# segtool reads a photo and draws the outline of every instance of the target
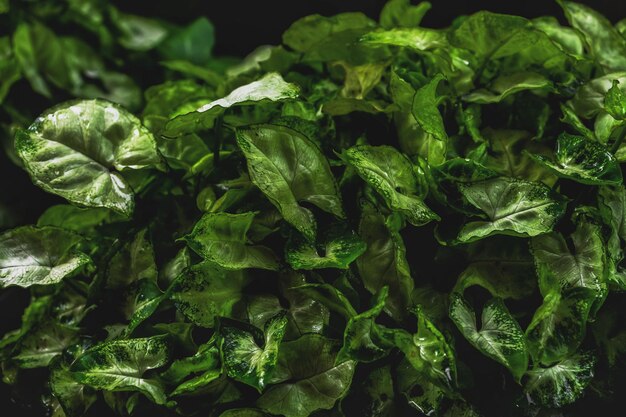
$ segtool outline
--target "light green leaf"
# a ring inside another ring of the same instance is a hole
[[[66,204],[60,204],[49,207],[39,218],[37,222],[37,227],[49,226],[53,226],[85,234],[93,233],[95,227],[108,222],[116,218],[115,212],[102,208],[82,208]]]
[[[440,83],[445,77],[439,74],[434,77],[425,85],[418,89],[414,95],[412,107],[412,114],[422,129],[433,136],[437,139],[445,142],[448,138],[441,114],[438,109],[438,104],[442,101],[442,97],[437,95],[437,89]]]
[[[531,354],[543,364],[548,364],[563,359],[577,350],[585,335],[586,324],[590,314],[595,312],[602,305],[607,292],[604,242],[599,226],[586,222],[580,222],[570,238],[573,244],[569,245],[563,236],[555,232],[531,239],[531,246],[539,278],[539,287],[544,298],[543,303],[535,313],[526,331]]]
[[[593,140],[578,136],[562,133],[558,138],[554,161],[540,155],[531,155],[534,159],[551,169],[559,176],[571,179],[584,184],[597,185],[614,185],[622,183],[622,173],[618,162],[605,146]]]
[[[445,32],[439,30],[417,27],[412,28],[395,28],[383,31],[376,31],[368,33],[362,37],[360,41],[367,44],[378,45],[390,45],[409,48],[418,52],[422,52],[432,50],[438,48],[444,48],[449,47]]]
[[[224,97],[204,104],[192,111],[178,115],[170,120],[165,127],[163,134],[169,137],[179,136],[188,133],[193,133],[199,130],[212,128],[216,119],[228,109],[234,106],[257,104],[265,102],[276,102],[298,98],[300,91],[299,87],[283,80],[279,73],[268,73],[260,79],[237,88]]]
[[[298,203],[308,202],[331,214],[343,219],[344,214],[336,183],[327,160],[315,143],[297,131],[286,127],[274,125],[258,125],[251,127],[237,130],[237,141],[247,160],[248,168],[252,181],[278,209],[284,218],[308,239],[314,240],[316,232],[316,223],[312,212]]]
[[[411,224],[421,226],[433,220],[439,220],[439,216],[430,210],[418,196],[421,192],[419,183],[414,171],[413,165],[409,159],[394,148],[389,146],[380,146],[358,145],[345,150],[342,155],[342,159],[357,172],[360,177],[380,194],[391,209],[402,213]]]
[[[185,380],[189,376],[220,368],[220,357],[218,348],[215,345],[215,339],[211,338],[207,343],[200,345],[195,355],[173,361],[169,368],[159,375],[167,384],[179,384]]]
[[[45,285],[56,284],[66,277],[76,272],[83,266],[91,262],[90,257],[74,248],[83,240],[80,236],[72,232],[53,227],[36,228],[31,226],[24,226],[0,234],[0,288],[15,285],[26,288],[32,285]]]
[[[332,268],[347,269],[352,262],[365,252],[366,245],[357,234],[343,226],[338,225],[324,230],[321,234],[321,237],[316,244],[310,242],[298,235],[292,234],[287,243],[285,250],[285,259],[295,270],[302,269],[309,270],[313,269]]]
[[[390,349],[393,345],[385,339],[380,330],[375,322],[376,318],[380,315],[384,308],[388,292],[388,287],[383,287],[379,293],[375,296],[370,309],[363,312],[350,318],[345,328],[344,333],[343,345],[337,356],[337,362],[341,363],[346,360],[353,360],[361,362],[372,362],[387,355]]]
[[[538,367],[528,372],[528,379],[525,384],[524,389],[531,398],[537,400],[538,403],[547,407],[561,408],[575,402],[583,393],[594,374],[595,358],[589,353],[583,353],[574,355],[552,365],[548,367]]]
[[[79,382],[97,389],[109,391],[140,391],[157,404],[166,404],[166,398],[160,383],[154,379],[143,378],[143,374],[148,370],[158,368],[168,363],[169,348],[165,337],[155,336],[157,337],[121,340],[102,343],[88,350],[76,359],[70,368],[74,378]]]
[[[563,197],[553,192],[545,184],[503,177],[478,182],[468,185],[461,185],[460,189],[464,197],[474,206],[484,212],[486,219],[467,222],[461,229],[457,238],[458,242],[467,243],[496,234],[500,234],[516,236],[536,236],[551,231],[558,219],[563,215],[565,208],[565,201]]]
[[[25,131],[18,131],[16,139],[16,150],[35,184],[47,191],[65,198],[74,203],[90,207],[106,207],[130,217],[134,208],[133,193],[126,181],[118,171],[162,166],[154,138],[135,116],[119,106],[103,100],[84,100],[64,103],[43,114]]]
[[[193,266],[183,272],[172,285],[169,296],[180,312],[196,325],[210,328],[214,326],[216,316],[230,316],[233,308],[242,298],[242,290],[248,282],[248,278],[242,270],[234,271],[228,271],[209,261]]]
[[[526,90],[547,89],[553,84],[547,78],[540,74],[532,72],[519,72],[512,74],[504,75],[494,79],[488,89],[482,89],[476,90],[462,98],[466,101],[484,104],[497,103],[503,100],[509,96],[518,92]]]
[[[330,310],[339,314],[347,320],[349,320],[357,315],[357,313],[347,298],[340,290],[329,284],[305,284],[290,288],[293,290],[319,302]]]
[[[160,44],[158,49],[160,53],[165,59],[174,60],[184,60],[198,65],[205,64],[210,60],[214,43],[214,28],[211,22],[205,17],[199,17],[187,26],[177,30],[173,30],[171,34]]]
[[[288,417],[308,417],[312,412],[322,409],[331,409],[337,400],[341,398],[346,394],[351,383],[355,365],[354,361],[347,361],[336,364],[335,360],[338,347],[335,342],[322,336],[313,334],[307,334],[294,341],[282,343],[279,354],[277,367],[272,379],[267,383],[274,384],[257,401],[257,406],[272,414],[278,414]]]
[[[626,39],[616,30],[608,19],[590,7],[579,3],[561,0],[559,3],[563,9],[566,17],[571,25],[576,29],[582,33],[586,41],[586,45],[592,55],[595,59],[607,72],[619,70],[626,70]]]
[[[416,5],[415,6],[411,4],[411,0],[388,0],[380,14],[380,25],[385,28],[404,27],[414,27],[419,26],[424,16],[431,8],[431,3],[427,1],[423,1]]]
[[[525,336],[518,322],[512,316],[500,298],[493,298],[485,304],[481,317],[481,327],[478,329],[475,311],[460,293],[453,293],[451,297],[450,312],[450,317],[467,340],[482,353],[508,368],[518,382],[526,371],[528,364],[528,355]]]
[[[626,120],[626,94],[618,87],[619,81],[614,79],[612,87],[608,91],[605,97],[604,104],[605,109],[614,119],[619,120]]]
[[[589,81],[581,87],[577,89],[576,93],[572,99],[568,102],[576,114],[584,118],[591,118],[595,116],[599,113],[605,110],[605,98],[608,92],[613,86],[614,81],[618,81],[618,88],[623,91],[626,89],[626,72],[622,71],[607,74]]]
[[[235,269],[256,268],[272,270],[278,269],[278,264],[275,254],[268,248],[264,246],[247,245],[247,239],[246,235],[255,217],[256,212],[238,214],[220,213],[205,213],[195,226],[190,234],[183,238],[191,248],[205,259],[227,269]]]
[[[252,333],[232,325],[228,321],[224,321],[220,327],[221,340],[220,349],[225,370],[228,376],[253,387],[260,391],[264,388],[277,363],[280,345],[284,336],[287,323],[287,316],[282,312],[271,318],[265,323],[263,335],[257,335],[258,329]],[[261,347],[256,343],[259,338],[264,341]]]
[[[411,302],[410,298],[414,287],[414,283],[406,257],[406,249],[402,238],[399,232],[402,227],[402,223],[398,216],[393,215],[387,218],[370,205],[364,205],[359,227],[359,233],[367,245],[367,250],[356,262],[360,277],[366,289],[373,294],[377,293],[385,286],[389,287],[389,295],[386,305],[386,310],[394,319],[399,320],[404,317]]]
[[[404,329],[384,329],[385,337],[404,353],[406,359],[420,375],[424,380],[447,392],[456,385],[456,364],[454,352],[441,332],[427,316],[419,306],[415,311],[417,318],[418,332],[412,335]]]

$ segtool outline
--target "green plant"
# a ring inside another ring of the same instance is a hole
[[[0,287],[27,287],[31,298],[20,327],[0,339],[3,382],[23,396],[24,386],[56,416],[118,414],[240,416],[438,416],[549,415],[556,408],[573,415],[611,403],[624,375],[626,340],[623,309],[626,196],[620,163],[626,161],[626,36],[626,23],[613,24],[593,10],[577,3],[561,1],[569,27],[550,17],[533,19],[483,12],[458,18],[448,29],[430,29],[419,25],[430,4],[390,0],[376,22],[360,13],[304,17],[287,29],[281,46],[262,47],[238,63],[211,57],[212,31],[204,19],[184,29],[135,16],[115,20],[114,29],[97,25],[101,43],[132,50],[151,51],[166,60],[166,81],[145,90],[143,106],[130,76],[111,95],[60,79],[77,64],[65,48],[55,60],[29,61],[21,39],[34,39],[40,23],[19,24],[11,41],[2,37],[0,71],[0,98],[8,97],[4,110],[16,116],[24,112],[11,105],[10,85],[23,75],[35,91],[52,98],[48,83],[80,98],[55,105],[26,127],[18,116],[13,121],[15,155],[35,185],[68,201],[48,208],[34,226],[19,227],[0,233]],[[126,21],[143,29],[124,31]]]

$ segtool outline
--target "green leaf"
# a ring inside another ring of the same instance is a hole
[[[614,119],[619,120],[626,120],[626,94],[618,87],[619,81],[614,79],[612,87],[608,91],[605,97],[604,101],[604,105],[605,109]]]
[[[279,210],[283,217],[308,239],[314,240],[316,232],[316,223],[312,212],[298,203],[308,202],[337,217],[345,218],[336,183],[327,161],[316,144],[300,133],[287,127],[272,125],[259,125],[237,130],[237,142],[246,157],[251,180]]]
[[[425,85],[417,90],[413,98],[412,113],[419,125],[427,132],[439,140],[444,141],[448,139],[442,117],[437,107],[443,98],[437,95],[437,89],[444,76],[439,74],[434,77]]]
[[[283,80],[279,73],[268,73],[260,79],[232,90],[227,96],[201,105],[191,111],[176,115],[168,121],[163,132],[164,136],[174,137],[189,133],[193,133],[199,130],[212,128],[216,119],[228,109],[237,106],[259,104],[266,102],[278,102],[297,98],[300,93],[299,87]]]
[[[621,289],[626,289],[626,274],[623,270],[620,264],[623,259],[624,255],[622,247],[622,242],[626,240],[626,189],[622,186],[616,187],[601,187],[598,194],[599,207],[603,220],[610,228],[609,236],[606,243],[607,259],[607,263],[609,270],[607,280]]]
[[[410,0],[389,0],[382,9],[380,15],[380,25],[385,28],[402,27],[412,27],[419,26],[424,16],[431,8],[431,3],[424,1],[415,6],[412,5]]]
[[[278,414],[288,417],[305,417],[317,410],[331,409],[337,400],[341,398],[346,394],[352,380],[355,364],[352,360],[335,364],[338,346],[334,341],[315,334],[307,334],[296,340],[283,343],[278,356],[278,364],[272,378],[268,383],[275,384],[267,389],[256,402],[257,406],[272,414]]]
[[[359,45],[358,40],[365,34],[375,28],[375,22],[362,13],[355,12],[351,13],[342,13],[329,17],[321,16],[317,14],[306,16],[296,21],[284,32],[282,37],[283,43],[292,49],[303,54],[303,60],[307,62],[324,62],[344,60],[352,64],[360,64],[380,60],[383,56]]]
[[[420,375],[426,381],[433,384],[444,391],[448,391],[455,386],[457,377],[455,356],[452,349],[441,332],[427,316],[419,306],[415,311],[417,318],[418,332],[412,335],[404,329],[385,330],[385,337],[404,353],[406,359]]]
[[[234,306],[241,300],[243,289],[248,282],[248,278],[242,270],[232,271],[227,270],[207,261],[193,266],[183,272],[175,281],[169,291],[169,296],[181,313],[198,326],[207,327],[213,327],[217,316],[230,316]]]
[[[0,37],[0,103],[2,103],[9,92],[13,84],[18,81],[21,77],[20,69],[17,61],[13,54],[9,37]]]
[[[220,327],[221,340],[220,349],[225,370],[228,376],[253,387],[260,391],[264,388],[277,363],[279,352],[279,346],[284,336],[287,323],[287,316],[283,312],[271,318],[265,323],[263,336],[256,334],[260,332],[255,327],[256,331],[250,332],[231,325],[228,321],[224,321]],[[257,343],[259,337],[264,341],[261,347]]]
[[[592,378],[594,373],[594,366],[596,361],[593,355],[586,353],[582,353],[571,356],[548,367],[538,367],[528,372],[528,378],[524,388],[530,397],[536,400],[540,404],[549,407],[560,408],[573,403],[580,397]]]
[[[380,213],[372,205],[364,205],[359,228],[359,233],[367,245],[367,249],[363,255],[357,259],[356,264],[362,281],[366,289],[373,294],[377,293],[385,286],[389,287],[389,295],[386,305],[387,312],[398,321],[405,316],[407,308],[410,304],[410,297],[414,287],[414,283],[406,257],[406,248],[400,233],[402,223],[398,216],[393,216],[386,217]]]
[[[586,325],[589,315],[597,310],[602,305],[607,292],[606,283],[605,246],[600,229],[597,225],[582,221],[578,224],[568,243],[562,235],[555,232],[531,239],[531,246],[539,278],[539,287],[544,298],[543,303],[535,313],[526,331],[531,353],[544,365],[563,359],[576,351],[584,338]]]
[[[524,90],[548,89],[552,84],[547,78],[540,74],[532,72],[519,72],[514,74],[504,75],[499,77],[492,81],[488,89],[482,89],[476,90],[462,98],[466,101],[483,104],[498,103],[511,95]]]
[[[450,43],[458,47],[470,50],[478,56],[484,59],[496,59],[514,54],[532,45],[535,40],[529,35],[530,27],[530,21],[521,17],[494,13],[486,11],[481,11],[468,17],[449,34]]]
[[[111,209],[127,216],[131,215],[134,207],[133,192],[119,171],[162,166],[154,138],[136,117],[117,105],[103,100],[89,100],[64,103],[43,114],[25,131],[19,131],[16,138],[16,150],[35,184],[47,191],[65,198],[71,202],[89,207],[103,207]]]
[[[167,370],[159,375],[167,384],[180,384],[190,376],[200,373],[204,373],[213,370],[218,370],[220,367],[220,357],[218,348],[215,344],[215,340],[213,337],[209,342],[202,344],[194,355],[173,361]]]
[[[195,225],[191,233],[183,238],[191,248],[205,259],[227,269],[234,269],[256,268],[272,270],[278,269],[278,263],[275,255],[268,247],[255,245],[248,245],[246,235],[257,213],[249,212],[240,214],[218,213],[205,213]]]
[[[83,240],[80,236],[72,232],[54,227],[47,227],[37,228],[30,226],[24,226],[0,234],[0,288],[15,285],[26,288],[35,285],[49,285],[58,283],[64,278],[77,272],[85,265],[91,262],[89,256],[74,248]]]
[[[576,114],[584,118],[591,118],[597,115],[601,112],[605,110],[605,99],[608,92],[614,85],[614,81],[618,81],[618,85],[621,91],[626,88],[626,72],[622,71],[608,74],[592,79],[582,86],[577,89],[576,93],[569,103]]]
[[[48,366],[53,359],[62,354],[64,350],[74,342],[78,332],[78,328],[62,324],[49,319],[43,321],[27,332],[14,349],[14,355],[12,358],[18,366],[25,369],[44,367]]]
[[[165,59],[176,60],[184,60],[196,64],[205,64],[210,60],[214,43],[214,28],[211,22],[204,17],[199,17],[186,27],[176,30],[163,41],[159,46],[159,51]]]
[[[353,360],[361,362],[372,362],[386,356],[392,346],[384,337],[375,321],[384,309],[385,304],[388,294],[388,287],[383,287],[379,293],[375,296],[370,309],[363,312],[350,318],[345,328],[344,333],[343,345],[337,356],[337,362],[342,362],[348,360]]]
[[[118,40],[123,47],[134,51],[147,51],[154,48],[162,42],[169,33],[163,24],[156,20],[136,15],[124,13],[116,9],[111,8],[113,23],[120,33]]]
[[[157,268],[155,262],[155,256],[152,244],[147,233],[147,229],[143,229],[129,242],[118,252],[112,257],[108,269],[107,288],[115,289],[119,289],[141,280],[148,280],[156,283],[157,273]]]
[[[408,48],[418,52],[428,51],[439,48],[449,47],[445,32],[437,30],[425,28],[416,27],[414,28],[396,28],[388,30],[371,32],[363,36],[359,41],[373,45],[390,45]]]
[[[418,226],[423,225],[433,220],[439,220],[439,216],[428,208],[419,196],[420,192],[420,185],[414,171],[413,165],[409,159],[394,148],[389,146],[379,146],[359,145],[345,150],[342,154],[342,158],[349,166],[353,168],[364,181],[378,192],[392,210],[402,213],[411,224]]]
[[[351,263],[366,251],[366,245],[357,234],[345,227],[337,225],[324,230],[321,237],[316,244],[310,242],[296,234],[292,234],[286,245],[285,252],[285,259],[295,270],[302,269],[309,270],[313,269],[332,268],[347,269]]]
[[[149,370],[161,367],[167,363],[169,355],[169,348],[165,337],[155,336],[157,337],[113,341],[100,344],[88,350],[76,359],[70,368],[74,378],[81,383],[99,389],[109,391],[139,391],[158,404],[166,404],[166,399],[163,389],[157,380],[143,377],[144,373]]]
[[[544,184],[505,177],[502,177],[460,186],[460,191],[469,202],[484,213],[486,219],[467,222],[460,230],[455,242],[467,243],[496,234],[501,234],[515,236],[536,236],[551,231],[558,219],[563,215],[565,208],[565,201],[563,197],[554,193]]]
[[[112,211],[102,208],[82,208],[71,205],[64,204],[60,204],[49,207],[39,218],[37,222],[37,227],[53,226],[73,231],[84,234],[89,234],[94,233],[97,226],[115,219],[115,215]]]
[[[592,57],[604,68],[605,72],[620,70],[626,70],[626,40],[613,26],[608,19],[590,7],[579,3],[561,0],[559,2],[565,13],[566,18],[572,26],[583,34]]]
[[[339,314],[347,320],[351,319],[357,315],[357,313],[352,305],[345,295],[340,290],[329,284],[306,284],[292,287],[292,290],[303,294],[312,299],[317,301],[322,304],[330,310]]]
[[[482,353],[508,368],[518,382],[526,371],[528,364],[528,355],[525,336],[518,322],[512,316],[500,298],[493,298],[486,303],[482,312],[479,330],[478,326],[475,311],[460,293],[454,293],[451,298],[450,311],[450,317],[467,340]]]
[[[75,381],[69,369],[70,364],[79,354],[83,353],[82,345],[81,347],[72,346],[65,358],[60,358],[51,363],[50,368],[50,388],[54,396],[59,402],[66,416],[71,417],[75,417],[83,415],[97,399],[96,392],[91,388]]]
[[[554,161],[540,155],[533,155],[534,159],[551,169],[559,176],[571,179],[584,184],[597,185],[614,185],[622,183],[622,174],[618,162],[605,146],[590,139],[563,133],[558,138]]]

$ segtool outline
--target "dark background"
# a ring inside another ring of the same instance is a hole
[[[263,44],[279,44],[282,32],[296,19],[314,13],[329,15],[349,11],[360,11],[375,19],[387,0],[173,0],[118,0],[112,2],[122,11],[159,18],[182,25],[190,22],[203,14],[215,24],[216,36],[215,55],[243,56]],[[546,15],[554,15],[564,22],[562,10],[554,0],[430,0],[433,6],[424,19],[423,25],[427,27],[443,27],[449,25],[455,17],[485,9],[496,12],[514,14],[530,18]],[[0,208],[9,208],[19,224],[33,223],[45,208],[53,204],[62,203],[62,199],[46,193],[34,186],[24,171],[14,165],[0,148]],[[626,0],[578,0],[601,12],[614,22],[626,17]],[[15,298],[16,292],[3,290],[0,294],[0,312],[3,316],[0,325],[0,334],[19,325],[19,316],[6,310],[8,298]],[[18,412],[10,407],[6,386],[0,383],[0,414],[8,416],[25,416],[23,408]],[[39,100],[38,97],[24,97],[25,100]]]

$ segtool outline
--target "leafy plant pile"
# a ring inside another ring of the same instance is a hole
[[[626,158],[626,20],[614,25],[593,10],[577,3],[561,1],[569,27],[552,17],[533,19],[483,12],[457,18],[448,29],[432,29],[419,26],[431,4],[390,0],[376,22],[360,13],[304,17],[285,31],[282,46],[261,47],[242,61],[212,57],[212,26],[203,18],[184,28],[121,12],[98,2],[67,1],[62,8],[0,4],[5,20],[22,19],[11,35],[0,38],[0,100],[12,123],[4,126],[15,139],[7,149],[41,189],[68,200],[45,210],[35,225],[14,228],[0,233],[0,287],[27,287],[31,298],[20,327],[0,340],[3,379],[15,401],[34,407],[40,402],[53,416],[110,415],[194,415],[232,417],[289,416],[521,416],[580,415],[611,403],[623,390],[626,342],[623,257],[626,238],[626,194],[620,165]],[[25,79],[34,91],[59,103],[28,123],[29,108],[10,90],[13,83],[24,88]],[[125,59],[155,69],[164,64],[163,79],[140,95],[141,71],[125,74]],[[58,35],[45,24],[60,19],[93,31],[93,46],[77,38]]]

